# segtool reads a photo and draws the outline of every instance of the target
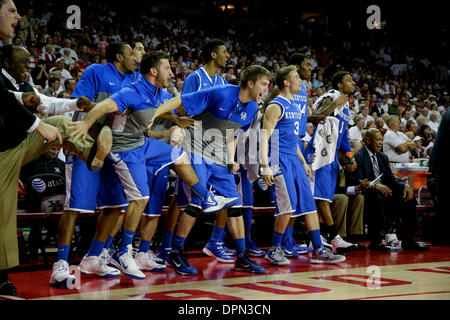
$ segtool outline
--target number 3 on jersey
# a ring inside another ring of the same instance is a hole
[[[299,135],[299,123],[297,120],[295,123],[295,128],[294,133],[297,135]]]

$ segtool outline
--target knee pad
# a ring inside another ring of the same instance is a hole
[[[229,218],[232,217],[237,217],[242,216],[242,213],[241,208],[235,208],[231,207],[233,208],[228,208],[227,211],[227,215]]]
[[[200,215],[201,213],[201,209],[190,205],[188,205],[184,211],[187,214],[192,217],[197,219]]]

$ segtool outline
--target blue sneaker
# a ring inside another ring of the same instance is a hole
[[[229,256],[236,256],[237,254],[235,250],[230,249],[224,245],[223,244],[223,249],[225,254]]]
[[[299,253],[294,250],[294,246],[295,242],[293,239],[293,238],[285,236],[282,240],[282,251],[286,257],[295,258],[299,257]]]
[[[282,246],[282,251],[286,257],[292,258],[296,258],[299,257],[300,253],[294,250],[288,250],[287,248],[283,247]]]
[[[267,260],[272,263],[270,264],[282,266],[291,264],[290,263],[290,261],[286,258],[284,253],[280,247],[278,247],[272,246],[268,251],[266,257],[265,255],[265,260]]]
[[[182,249],[173,249],[169,254],[165,262],[166,265],[173,268],[175,272],[181,275],[196,275],[198,272],[196,268],[189,264],[189,263],[184,256]]]
[[[127,246],[126,250],[122,251],[120,249],[114,253],[111,257],[109,262],[115,267],[119,269],[122,273],[129,277],[133,279],[143,280],[146,276],[141,272],[135,261],[133,257],[133,249],[131,244]]]
[[[167,247],[159,247],[158,250],[157,254],[154,260],[156,263],[161,264],[165,264],[165,260],[166,261],[168,256],[172,249],[173,248]]]
[[[246,250],[243,250],[245,251],[239,253],[237,256],[236,262],[235,264],[235,268],[237,271],[241,271],[255,273],[264,273],[266,272],[265,268],[255,263],[249,259]]]
[[[304,255],[309,253],[312,252],[313,249],[305,245],[301,245],[295,244],[294,247],[294,251],[300,254]]]
[[[226,263],[230,263],[234,262],[234,259],[229,255],[225,254],[223,247],[223,242],[219,242],[209,241],[203,249],[203,252],[208,256],[216,258],[218,261]]]
[[[258,248],[256,244],[253,240],[249,239],[247,239],[246,242],[246,247],[248,251],[248,255],[254,257],[264,257],[266,254],[266,252]]]
[[[204,213],[213,213],[229,207],[232,206],[239,201],[238,197],[228,198],[226,198],[222,196],[215,195],[209,191],[208,192],[202,204],[202,208]]]

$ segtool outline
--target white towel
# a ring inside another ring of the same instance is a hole
[[[316,170],[334,161],[335,158],[336,146],[338,138],[338,131],[339,121],[336,117],[330,116],[323,121],[319,123],[316,129],[316,133],[314,138],[313,145],[315,150],[315,154],[314,159],[312,163],[312,170]]]

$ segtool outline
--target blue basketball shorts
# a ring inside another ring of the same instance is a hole
[[[339,166],[337,159],[335,161],[315,171],[312,171],[310,181],[311,189],[313,193],[316,200],[323,200],[332,203],[335,191]]]
[[[314,200],[307,175],[303,165],[297,155],[285,153],[280,153],[279,162],[279,166],[271,169],[274,171],[274,178],[275,200],[276,209],[275,216],[283,214],[292,213],[291,217],[295,217],[316,212],[316,208]]]
[[[169,166],[160,167],[158,166],[153,166],[147,165],[147,173],[148,183],[150,191],[150,197],[147,205],[145,209],[143,214],[147,216],[160,216],[162,211],[166,194],[168,188]]]
[[[84,212],[94,212],[96,206],[100,183],[101,176],[101,172],[93,172],[89,170],[84,162],[72,154],[69,154],[66,159],[65,178],[66,176],[66,193],[65,197],[64,210],[70,210]]]
[[[227,167],[220,166],[197,156],[191,154],[191,164],[199,179],[199,183],[203,183],[207,189],[211,188],[212,193],[227,198],[237,198],[238,202],[232,206],[241,208],[242,205],[239,194],[237,190],[236,181],[234,176]],[[202,208],[202,199],[194,192],[193,192],[189,186],[183,182],[178,184],[178,207],[183,208],[187,206],[187,204],[194,206],[198,208]]]

